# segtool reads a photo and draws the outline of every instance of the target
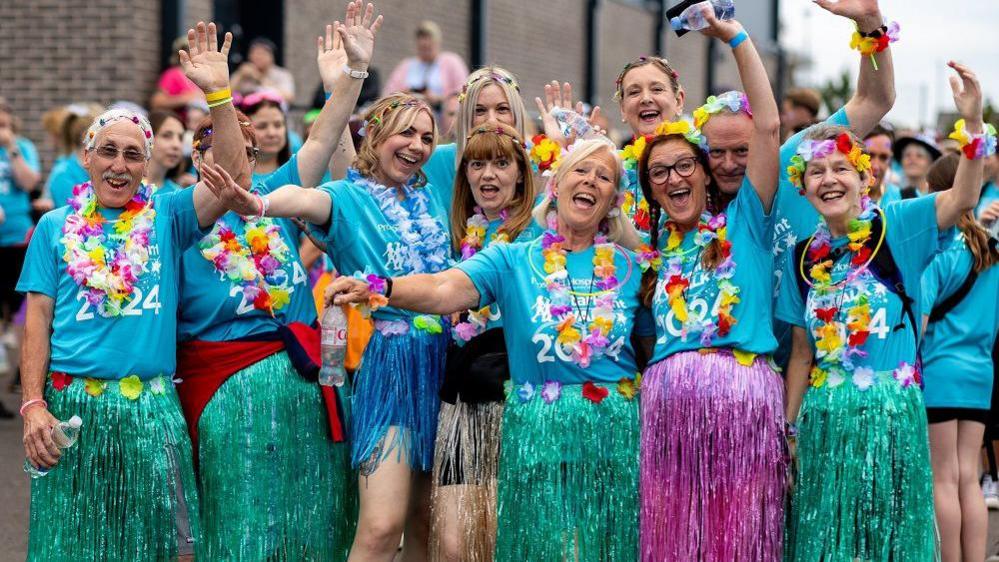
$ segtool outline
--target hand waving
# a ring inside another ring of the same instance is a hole
[[[260,211],[260,202],[257,197],[246,190],[242,189],[220,165],[216,164],[211,166],[203,165],[201,170],[202,182],[220,201],[227,208],[243,216],[256,216]]]
[[[982,93],[979,81],[973,71],[965,65],[950,60],[947,64],[959,74],[949,78],[956,108],[968,125],[980,125],[982,121],[983,109]]]
[[[381,14],[373,19],[375,7],[369,2],[362,12],[363,0],[356,0],[348,4],[344,25],[336,23],[336,29],[345,50],[349,65],[356,70],[363,70],[367,68],[373,53],[375,38],[383,20]]]
[[[573,107],[572,98],[572,88],[570,83],[560,83],[556,80],[544,86],[545,98],[544,103],[539,97],[535,99],[543,124],[545,136],[564,147],[572,144],[575,140],[574,135],[567,139],[563,134],[558,122],[551,113],[556,107],[572,110],[581,115],[585,115],[582,101],[577,102]],[[600,113],[600,107],[595,106],[588,117],[591,122],[597,119]],[[603,129],[597,128],[603,134],[607,134]]]
[[[334,26],[339,25],[339,21],[326,26],[325,43],[323,37],[317,37],[317,62],[324,87],[327,92],[331,92],[335,81],[342,68],[347,62],[347,57],[339,33],[334,33]]]
[[[869,32],[883,24],[878,0],[812,0],[820,7],[831,13],[853,20],[861,27],[861,31]]]
[[[199,22],[195,29],[188,29],[188,38],[189,52],[183,50],[179,51],[179,57],[182,68],[186,76],[207,93],[225,89],[229,86],[228,55],[232,40],[232,34],[227,32],[221,49],[218,48],[216,26],[214,22],[207,23]]]

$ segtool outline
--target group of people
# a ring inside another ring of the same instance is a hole
[[[358,0],[316,42],[326,100],[300,149],[268,145],[270,130],[234,106],[227,33],[220,47],[214,23],[196,25],[178,56],[179,68],[204,96],[208,108],[191,135],[194,175],[185,186],[164,181],[184,136],[184,124],[116,107],[93,116],[69,158],[83,169],[67,196],[34,227],[16,289],[27,296],[21,368],[25,455],[47,474],[32,481],[29,560],[120,560],[577,561],[978,560],[985,558],[986,525],[977,460],[990,404],[993,342],[999,329],[997,243],[974,215],[999,212],[981,199],[985,174],[997,175],[996,130],[983,121],[982,92],[972,69],[951,61],[958,153],[933,162],[918,195],[885,202],[892,132],[878,125],[896,98],[891,53],[898,32],[872,0],[817,1],[819,6],[856,24],[850,45],[861,53],[856,93],[842,109],[782,142],[781,114],[755,43],[736,20],[718,20],[707,10],[704,35],[729,45],[743,89],[709,97],[689,117],[680,73],[661,56],[640,56],[622,68],[613,91],[633,140],[620,149],[557,81],[536,101],[545,134],[534,135],[516,77],[497,65],[474,70],[459,93],[453,143],[443,145],[431,105],[413,92],[390,93],[366,108],[356,147],[348,126],[370,64],[382,18]],[[348,314],[355,369],[340,387],[318,384],[320,337],[317,312],[339,306]],[[75,414],[83,423],[76,446],[60,449],[52,427]],[[261,96],[258,109],[286,139],[281,101]],[[34,172],[2,135],[16,186]],[[313,262],[336,273],[315,302]]]

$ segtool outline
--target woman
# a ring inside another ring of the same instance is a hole
[[[259,213],[262,201],[269,217],[300,217],[316,226],[337,271],[347,274],[401,275],[445,270],[451,263],[446,211],[431,194],[420,168],[434,150],[437,132],[429,106],[408,94],[396,94],[379,100],[365,113],[364,136],[355,163],[346,178],[311,190],[288,184],[262,198],[222,185],[220,193],[229,208],[241,214]],[[387,560],[395,553],[405,527],[404,557],[427,557],[430,479],[439,404],[438,394],[450,332],[447,319],[429,315],[417,315],[394,308],[383,308],[374,313],[375,331],[364,352],[362,363],[355,377],[351,409],[352,466],[359,469],[360,513],[350,561]]]
[[[535,220],[549,224],[545,235],[530,242],[490,246],[452,269],[432,275],[416,275],[392,279],[380,296],[369,282],[341,277],[334,281],[326,295],[336,295],[334,302],[382,302],[387,297],[390,305],[441,315],[494,303],[503,311],[504,336],[511,366],[511,383],[504,412],[499,468],[497,560],[633,560],[637,558],[638,414],[635,352],[629,338],[643,318],[642,336],[652,332],[638,300],[640,278],[636,255],[619,244],[635,242],[634,229],[617,209],[621,171],[615,148],[607,140],[579,141],[558,167],[549,192],[534,211]]]
[[[47,116],[53,115],[50,132],[56,140],[60,156],[58,156],[46,181],[46,190],[55,208],[66,205],[72,195],[73,186],[85,182],[90,178],[82,163],[85,150],[83,137],[91,123],[103,111],[98,107],[92,107],[92,104],[72,104],[45,114]]]
[[[999,327],[995,298],[999,291],[999,254],[987,231],[975,222],[973,212],[959,218],[958,233],[945,251],[938,255],[922,275],[923,317],[928,323],[922,348],[923,370],[933,476],[934,501],[941,538],[941,551],[945,562],[985,559],[988,517],[979,481],[980,448],[989,414],[993,375],[992,349]],[[929,171],[928,181],[931,192],[948,191],[954,184],[961,156],[947,155],[936,161]]]
[[[431,534],[431,557],[436,561],[491,561],[495,544],[496,518],[496,484],[500,423],[504,401],[503,384],[509,377],[500,310],[494,306],[466,312],[452,330],[455,343],[449,354],[441,394],[442,401],[435,446],[432,503],[434,529]],[[490,245],[532,240],[542,233],[531,217],[535,194],[530,160],[514,127],[491,121],[471,130],[466,139],[455,185],[451,218],[451,247],[460,260],[466,260]]]
[[[777,306],[777,316],[794,325],[792,353],[786,380],[787,414],[791,435],[797,434],[797,466],[787,533],[787,555],[792,560],[862,559],[876,561],[933,559],[936,551],[927,430],[917,359],[921,306],[919,278],[939,248],[938,232],[954,225],[976,203],[983,170],[982,161],[962,159],[952,190],[879,209],[865,195],[871,180],[869,158],[858,139],[842,127],[825,125],[809,130],[788,173],[822,217],[814,235],[795,248],[794,259],[788,260]],[[977,78],[966,66],[950,62],[962,80],[952,80],[956,106],[972,135],[982,132],[982,100]]]
[[[340,405],[347,395],[316,384],[317,366],[311,358],[320,355],[314,302],[298,252],[298,228],[289,221],[259,216],[259,210],[250,217],[227,212],[196,245],[181,256],[178,372],[180,396],[198,459],[205,556],[212,560],[346,560],[356,518],[356,495]],[[249,192],[258,198],[285,184],[314,185],[320,179],[347,122],[362,83],[341,70],[345,62],[356,73],[366,71],[380,19],[373,17],[373,6],[354,2],[347,6],[346,24],[338,24],[336,38],[324,47],[339,52],[320,59],[335,65],[335,82],[325,85],[338,94],[326,103],[312,135],[300,152]],[[194,163],[209,182],[225,180],[212,173],[214,132],[212,118],[206,118],[195,133]],[[257,148],[254,128],[241,112],[238,116],[248,161],[245,173],[250,176]]]
[[[267,90],[251,94],[242,99],[241,106],[246,115],[251,119],[259,145],[259,152],[254,170],[253,181],[255,185],[263,182],[272,173],[289,161],[292,154],[286,120],[287,104],[279,94]]]
[[[147,183],[157,186],[157,192],[166,193],[181,188],[173,179],[184,160],[182,147],[184,130],[183,122],[173,113],[165,111],[154,111],[148,116],[156,141],[154,145],[147,178]]]
[[[770,277],[774,261],[769,251],[773,204],[778,180],[779,113],[761,58],[737,21],[719,21],[710,13],[704,35],[736,45],[733,52],[746,93],[754,110],[746,175],[743,185],[728,205],[709,167],[706,142],[698,129],[686,120],[663,124],[645,145],[638,167],[639,182],[650,207],[653,229],[651,235],[653,247],[661,253],[662,267],[645,271],[642,298],[654,310],[657,338],[650,367],[643,373],[642,408],[640,560],[730,561],[735,560],[779,561],[781,554],[785,477],[781,380],[768,356],[776,349],[771,326],[772,288],[759,282]]]

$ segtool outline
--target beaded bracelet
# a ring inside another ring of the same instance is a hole
[[[41,405],[46,408],[48,406],[46,401],[42,399],[33,399],[25,402],[20,406],[19,414],[24,418],[24,412],[29,408],[35,405]]]
[[[892,22],[867,33],[861,32],[857,26],[851,38],[850,44],[850,48],[859,51],[861,55],[870,57],[874,69],[878,70],[877,62],[874,57],[874,53],[879,53],[884,51],[889,48],[890,43],[898,42],[900,27],[897,22]]]
[[[966,124],[964,119],[959,119],[954,126],[954,131],[947,137],[958,142],[965,157],[971,160],[985,158],[996,154],[997,138],[997,133],[996,129],[993,125],[988,123],[984,124],[983,133],[971,134],[966,128]]]

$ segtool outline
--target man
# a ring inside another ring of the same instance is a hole
[[[821,96],[816,90],[809,88],[792,88],[786,93],[781,105],[781,116],[782,138],[785,139],[815,123],[821,106]]]
[[[260,90],[271,90],[276,92],[289,104],[294,103],[295,93],[295,87],[293,75],[287,70],[275,64],[275,58],[277,47],[270,39],[259,37],[250,42],[247,56],[248,60],[239,66],[232,78],[232,89],[245,96]]]
[[[730,91],[717,96],[709,97],[706,103],[694,112],[695,124],[700,127],[708,142],[708,160],[711,173],[727,203],[733,199],[741,186],[746,173],[750,141],[753,131],[752,114],[745,94],[738,91]]]
[[[902,199],[909,199],[923,196],[928,194],[929,188],[927,179],[930,168],[934,161],[941,156],[941,152],[932,138],[925,135],[916,135],[901,138],[896,141],[893,147],[893,157],[901,164],[904,178],[900,191]]]
[[[21,360],[25,451],[29,461],[47,474],[32,481],[28,561],[117,560],[153,561],[174,560],[190,551],[199,536],[198,504],[190,443],[172,380],[175,370],[179,258],[226,211],[204,185],[152,197],[152,187],[141,182],[148,170],[154,139],[147,119],[127,109],[111,109],[98,116],[85,135],[84,165],[91,181],[76,187],[70,205],[45,214],[33,234],[17,289],[27,294],[25,338]],[[227,56],[232,37],[228,33],[221,51],[216,50],[215,25],[200,23],[189,53],[180,55],[185,74],[206,93],[221,99],[211,111],[215,124],[215,162],[243,185],[249,185],[247,158],[228,87]],[[84,423],[74,448],[60,449],[54,441],[52,427],[76,414]]]
[[[894,136],[894,132],[883,125],[879,124],[864,137],[864,143],[871,157],[871,164],[875,182],[870,188],[870,197],[882,208],[890,203],[901,200],[901,195],[898,186],[888,182],[887,176],[891,173],[891,163],[893,156],[892,148]]]

